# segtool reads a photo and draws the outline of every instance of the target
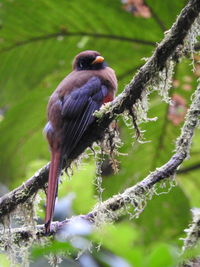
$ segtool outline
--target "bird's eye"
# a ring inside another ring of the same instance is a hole
[[[83,68],[83,65],[80,61],[79,66],[81,68]]]

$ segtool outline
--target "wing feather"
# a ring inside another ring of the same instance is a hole
[[[92,77],[87,83],[80,88],[75,89],[75,90],[64,98],[63,103],[62,113],[64,122],[63,131],[63,146],[62,144],[63,149],[62,154],[67,157],[76,146],[80,140],[84,133],[88,127],[94,120],[93,113],[100,108],[103,103],[103,100],[106,95],[108,91],[105,85],[103,85],[98,77]]]

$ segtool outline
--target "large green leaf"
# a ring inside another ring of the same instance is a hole
[[[0,134],[4,137],[0,139],[1,163],[1,178],[7,183],[17,178],[19,182],[24,173],[28,162],[38,157],[47,157],[47,146],[41,135],[42,129],[45,123],[45,107],[48,97],[62,78],[70,71],[70,65],[75,54],[84,49],[92,49],[101,51],[110,65],[115,69],[117,74],[123,80],[118,84],[121,91],[125,83],[124,76],[130,78],[131,74],[141,63],[141,58],[149,56],[153,47],[150,43],[161,40],[162,33],[159,23],[154,16],[148,19],[134,17],[123,10],[120,2],[114,0],[109,3],[105,0],[94,4],[92,1],[61,1],[45,0],[38,2],[21,0],[12,2],[2,1],[1,15],[2,19],[0,54],[1,65],[0,70],[1,104],[7,111],[5,115],[6,119],[1,123]],[[181,6],[181,3],[174,3],[173,10],[177,13]],[[172,22],[175,17],[173,13],[166,20],[166,24]],[[169,1],[164,1],[165,7],[169,7]],[[161,7],[156,4],[156,8]],[[5,164],[9,168],[4,168]]]
[[[114,68],[119,80],[119,91],[120,93],[143,62],[142,58],[150,56],[154,48],[153,44],[160,41],[164,35],[162,29],[169,29],[186,1],[158,0],[160,1],[147,0],[146,2],[150,7],[153,16],[147,19],[136,17],[124,10],[120,1],[114,0],[88,1],[68,0],[56,1],[52,0],[30,1],[23,0],[13,1],[2,0],[0,10],[1,23],[0,34],[0,112],[5,111],[0,126],[0,181],[6,184],[11,188],[25,180],[34,170],[33,163],[37,162],[36,167],[49,159],[49,155],[47,143],[42,135],[42,130],[46,122],[46,107],[49,96],[64,77],[70,72],[72,60],[77,53],[83,50],[90,49],[99,50],[103,55],[110,66]],[[119,255],[126,258],[132,264],[142,265],[142,256],[144,252],[141,242],[146,245],[159,240],[177,240],[189,221],[189,204],[197,205],[199,200],[198,193],[199,184],[197,180],[199,170],[192,174],[180,175],[181,187],[183,191],[178,187],[169,194],[156,197],[149,202],[137,225],[132,223],[122,224],[116,230],[111,230],[106,233],[104,243],[106,248]],[[124,144],[120,151],[129,156],[119,156],[120,170],[118,174],[104,177],[103,182],[104,191],[103,195],[104,199],[122,191],[143,178],[151,171],[166,162],[173,153],[175,139],[179,135],[182,124],[175,126],[168,118],[168,104],[163,102],[155,91],[150,98],[150,104],[149,117],[158,117],[158,121],[141,124],[141,128],[145,130],[144,138],[152,142],[141,144],[136,143],[132,147],[133,137],[133,131],[128,129],[120,119],[119,123],[121,135]],[[72,181],[61,184],[61,195],[75,190],[77,197],[74,204],[75,212],[87,212],[94,204],[92,179],[94,175],[94,161],[88,161],[86,170],[75,172],[76,178]],[[189,106],[191,95],[196,86],[195,78],[192,73],[189,59],[179,63],[175,71],[175,77],[180,83],[178,87],[171,90],[171,95],[175,92],[182,96]],[[199,135],[197,131],[192,148],[191,159],[184,163],[183,168],[199,162]],[[140,243],[141,247],[135,248],[129,244],[134,241],[134,231],[131,227],[139,229],[141,239]],[[188,91],[183,90],[186,76],[190,76],[192,89]],[[153,264],[156,256],[151,254]],[[162,247],[158,251],[168,251]]]

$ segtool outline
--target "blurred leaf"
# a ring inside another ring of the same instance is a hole
[[[45,245],[44,247],[40,246],[36,246],[32,249],[31,254],[32,259],[34,260],[44,255],[47,255],[51,253],[55,254],[63,252],[63,253],[67,255],[68,254],[75,252],[75,250],[69,243],[65,242],[52,241],[49,245]]]
[[[1,101],[1,105],[7,109],[5,115],[6,119],[0,124],[0,133],[2,137],[0,141],[1,160],[0,169],[3,183],[11,183],[14,178],[20,183],[20,177],[23,177],[28,162],[37,158],[48,158],[47,145],[41,135],[42,129],[45,124],[45,108],[49,94],[53,91],[60,80],[70,71],[72,59],[80,50],[89,49],[99,50],[103,54],[107,61],[116,71],[121,80],[119,87],[121,91],[125,84],[124,77],[128,80],[135,71],[137,66],[141,65],[141,58],[149,56],[153,48],[149,42],[158,42],[163,35],[159,24],[154,17],[147,19],[134,17],[122,9],[120,1],[111,0],[107,6],[107,0],[101,1],[97,3],[92,1],[63,1],[43,0],[39,2],[32,0],[28,3],[24,0],[15,1],[11,2],[4,0],[0,9],[2,27],[0,31],[0,58],[1,62],[0,73]],[[173,4],[173,10],[165,18],[167,23],[172,22],[183,4],[183,0]],[[165,13],[163,6],[168,10],[172,3],[166,0],[156,4],[156,9],[160,9],[160,17]],[[135,43],[134,39],[143,40]]]
[[[70,179],[65,175],[64,179],[63,180],[62,185],[59,186],[59,195],[60,197],[64,196],[68,193],[70,192],[74,192],[75,194],[75,198],[73,202],[73,206],[75,213],[80,214],[84,214],[90,211],[96,202],[94,198],[94,185],[95,169],[95,165],[94,161],[89,161],[91,162],[85,162],[77,169],[74,167],[73,169],[74,173],[72,178]]]
[[[4,254],[0,254],[0,267],[9,267],[10,265],[10,263],[7,256]]]
[[[98,243],[103,244],[103,247],[114,253],[118,256],[120,256],[128,260],[129,263],[133,264],[133,266],[141,266],[143,256],[143,251],[139,247],[134,244],[139,238],[139,232],[133,226],[130,222],[121,222],[114,225],[106,225],[97,232],[93,234],[93,236],[92,240],[93,240]]]
[[[49,0],[22,0],[14,1],[2,0],[0,4],[0,99],[0,181],[12,188],[19,184],[34,173],[34,171],[49,160],[48,144],[42,134],[42,130],[46,122],[46,107],[49,96],[60,82],[71,70],[71,64],[74,56],[82,50],[91,49],[100,51],[110,66],[115,69],[119,82],[120,93],[140,66],[145,62],[140,59],[150,57],[155,43],[160,41],[164,35],[163,31],[170,28],[184,4],[185,0],[176,1],[164,0],[160,1],[146,0],[145,3],[153,15],[148,19],[135,17],[123,9],[121,1],[111,0],[94,1],[90,0],[59,1]],[[105,232],[95,234],[93,238],[95,242],[102,240],[103,247],[121,257],[134,266],[139,267],[146,267],[146,259],[150,260],[151,266],[169,266],[174,263],[173,248],[156,242],[168,240],[178,243],[178,238],[186,227],[190,217],[189,210],[191,205],[199,205],[199,184],[197,180],[199,174],[198,170],[191,174],[179,175],[181,188],[175,187],[169,194],[154,197],[136,222],[119,221],[115,227],[108,226]],[[162,102],[156,91],[150,97],[150,104],[149,117],[158,117],[158,121],[141,124],[141,128],[146,131],[144,135],[145,139],[152,142],[142,144],[135,143],[132,147],[133,137],[133,130],[128,130],[120,118],[119,125],[122,139],[125,144],[120,150],[129,156],[119,156],[120,166],[120,174],[103,177],[104,199],[122,191],[142,179],[151,171],[160,166],[168,160],[174,151],[174,141],[179,134],[182,125],[174,126],[168,119],[168,104]],[[95,190],[93,182],[95,174],[95,165],[93,160],[87,160],[85,167],[76,171],[71,181],[65,180],[59,187],[59,198],[71,192],[75,192],[74,211],[78,213],[87,213],[95,203],[94,194]],[[196,78],[191,69],[190,60],[186,59],[179,63],[175,70],[174,84],[170,94],[177,93],[186,100],[187,107],[190,103],[190,97],[196,86]],[[71,251],[70,244],[54,242],[45,248],[34,248],[33,253],[33,258],[39,257],[45,253],[55,253],[62,251]],[[183,168],[190,166],[199,161],[200,145],[199,130],[195,136],[191,154],[191,159],[184,163]],[[153,248],[149,250],[150,243]],[[150,253],[147,258],[146,251]]]
[[[178,261],[178,250],[166,244],[160,243],[161,244],[157,244],[153,249],[149,256],[148,254],[147,260],[148,262],[147,266],[150,267],[163,267],[163,266],[167,267],[171,267],[176,266],[176,265]]]
[[[172,188],[170,192],[166,194],[161,194],[158,196],[154,196],[152,200],[148,201],[147,206],[140,216],[136,223],[141,226],[142,234],[142,240],[146,243],[160,241],[164,239],[169,240],[174,237],[178,238],[183,232],[184,229],[187,228],[191,218],[189,202],[182,191],[179,187],[174,187],[176,188]],[[165,192],[169,192],[169,186],[165,186],[167,187],[156,191]]]
[[[181,187],[187,196],[190,201],[192,207],[199,207],[200,199],[199,188],[200,190],[200,183],[199,179],[200,171],[198,170],[194,171],[187,173],[188,174],[178,176],[178,180]]]

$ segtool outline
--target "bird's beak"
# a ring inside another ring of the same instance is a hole
[[[93,64],[102,63],[104,60],[105,59],[101,56],[97,56],[93,62],[91,63]]]

